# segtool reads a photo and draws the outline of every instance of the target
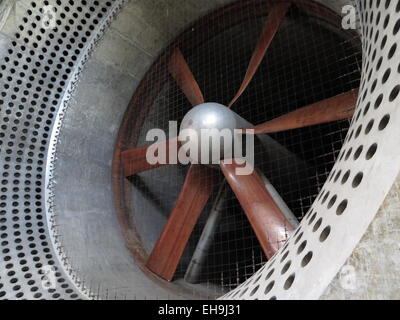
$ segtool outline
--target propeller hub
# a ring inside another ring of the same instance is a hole
[[[233,143],[234,130],[239,128],[239,119],[237,115],[226,106],[216,103],[204,103],[192,108],[184,117],[180,126],[179,139],[185,152],[189,155],[191,162],[206,164],[217,164],[227,150],[231,150]],[[205,156],[206,152],[209,156]]]

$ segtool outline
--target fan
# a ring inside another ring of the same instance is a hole
[[[165,226],[147,261],[146,265],[152,272],[171,282],[190,236],[201,213],[218,182],[218,172],[211,167],[201,164],[192,164],[189,169],[180,194],[173,210]],[[274,198],[265,186],[263,179],[257,171],[247,175],[237,175],[238,164],[234,161],[227,161],[223,158],[219,165],[226,180],[232,189],[250,222],[266,256],[270,259],[284,243],[294,228],[282,211]],[[334,97],[315,103],[259,125],[251,127],[257,135],[277,132],[335,121],[349,118],[353,116],[359,90],[353,90]],[[243,81],[236,95],[225,109],[227,113],[240,117],[230,110],[245,91],[258,69],[275,35],[286,16],[291,4],[287,2],[274,2],[270,9],[261,35],[252,56]],[[202,92],[180,50],[177,47],[171,56],[168,70],[191,104],[196,108],[201,108],[206,104]],[[141,147],[122,152],[122,158],[125,176],[129,176],[159,167],[163,164],[150,164],[146,159],[148,147]],[[169,148],[180,145],[178,137],[165,142],[158,143],[166,148],[166,154],[169,154]],[[247,134],[247,130],[243,130],[242,134]]]

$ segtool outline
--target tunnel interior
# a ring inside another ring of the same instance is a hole
[[[265,3],[252,5],[222,8],[208,15],[189,28],[190,40],[185,42],[186,31],[158,58],[138,88],[130,106],[134,112],[125,114],[130,124],[123,138],[129,147],[150,145],[145,136],[150,129],[160,128],[168,132],[169,121],[176,120],[179,126],[182,119],[192,106],[169,73],[166,66],[173,48],[179,47],[185,57],[207,100],[227,104],[239,87],[266,17],[268,10]],[[251,123],[258,124],[299,108],[359,87],[361,72],[361,47],[357,33],[346,33],[337,25],[328,22],[316,14],[311,14],[299,6],[293,6],[275,38],[259,70],[246,92],[235,106],[235,111]],[[270,135],[298,159],[298,164],[293,164],[290,155],[270,161],[264,145],[256,142],[256,166],[268,178],[300,222],[306,215],[328,177],[341,149],[350,124],[349,119],[305,128]],[[195,287],[190,288],[216,296],[234,289],[254,274],[267,260],[252,228],[232,190],[221,180],[203,212],[191,236],[173,281],[183,286],[188,285],[184,278],[196,247],[220,188],[227,188],[223,203],[219,208],[221,219]],[[156,169],[129,177],[130,185],[127,192],[131,208],[129,219],[134,226],[145,252],[149,254],[158,238],[181,190],[188,166],[176,165]]]
[[[207,100],[227,104],[239,87],[271,4],[279,0],[219,0],[215,1],[177,0],[42,0],[1,0],[0,6],[0,299],[182,299],[215,298],[240,299],[317,299],[329,288],[324,297],[382,297],[391,292],[398,297],[398,271],[395,254],[398,242],[394,219],[398,204],[396,192],[390,194],[374,224],[369,227],[390,189],[399,170],[398,119],[399,72],[395,70],[400,59],[398,44],[400,11],[396,1],[288,0],[292,5],[256,75],[232,110],[255,125],[329,97],[360,87],[355,116],[351,119],[271,135],[285,150],[286,156],[271,161],[261,139],[256,140],[256,166],[272,183],[301,224],[272,259],[266,258],[250,224],[232,190],[221,180],[204,209],[187,246],[173,281],[165,281],[146,268],[146,261],[168,218],[182,187],[189,166],[175,165],[159,168],[127,178],[122,174],[118,157],[123,149],[147,145],[145,134],[152,128],[168,129],[169,120],[180,121],[192,107],[167,70],[171,54],[177,47],[182,51]],[[186,276],[197,245],[217,202],[221,218],[197,281],[188,282]],[[350,258],[360,277],[360,286],[349,291],[341,286],[340,271]],[[345,4],[357,9],[357,27],[344,31],[340,14]],[[225,191],[222,202],[218,196],[220,190]]]

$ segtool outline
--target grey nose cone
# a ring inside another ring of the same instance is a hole
[[[233,147],[233,141],[234,129],[240,128],[240,121],[235,113],[225,106],[217,103],[205,103],[192,108],[185,116],[180,126],[179,140],[183,143],[182,147],[189,156],[191,163],[214,164],[218,164],[220,159],[224,156],[224,149],[232,151]],[[193,146],[197,146],[197,155],[193,150]]]

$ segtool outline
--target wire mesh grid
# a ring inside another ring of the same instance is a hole
[[[258,71],[246,91],[233,107],[234,111],[253,124],[258,124],[310,104],[359,87],[361,60],[361,49],[357,33],[346,33],[341,29],[307,13],[299,6],[292,6],[271,45]],[[249,61],[268,13],[268,1],[249,2],[235,10],[222,10],[217,19],[205,17],[199,22],[202,27],[189,29],[189,34],[194,44],[187,46],[179,38],[175,44],[179,47],[188,63],[207,101],[228,104],[241,84]],[[272,138],[286,148],[291,156],[283,157],[272,163],[266,158],[265,147],[256,145],[256,166],[272,183],[286,203],[299,220],[305,216],[326,180],[339,153],[349,127],[349,120],[337,122],[272,134]],[[205,262],[202,268],[199,281],[210,295],[219,295],[236,287],[252,275],[267,261],[255,234],[233,192],[228,187],[220,212],[221,217]],[[180,193],[188,166],[172,165],[139,174],[131,178],[132,220],[147,252],[151,251]],[[136,100],[137,105],[147,106],[143,117],[135,116],[131,123],[131,132],[137,132],[130,147],[146,145],[145,136],[150,129],[159,128],[167,132],[169,121],[180,121],[192,107],[167,70],[169,54],[165,53],[159,60],[159,67],[153,68],[150,80],[142,83],[140,99]],[[192,234],[175,276],[175,281],[187,286],[183,279],[216,197],[217,187]],[[293,154],[302,165],[292,164]],[[198,286],[192,288],[194,294],[200,290]]]

